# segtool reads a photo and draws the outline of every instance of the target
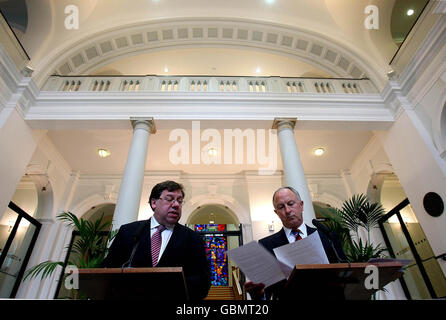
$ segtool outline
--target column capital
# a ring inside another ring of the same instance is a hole
[[[291,128],[289,129],[294,130],[297,120],[297,118],[275,118],[272,127],[272,129],[276,129],[279,131],[286,128]]]
[[[131,117],[130,119],[133,129],[136,129],[137,126],[144,129],[147,128],[150,133],[152,134],[156,133],[156,128],[154,120],[152,117],[145,118]]]

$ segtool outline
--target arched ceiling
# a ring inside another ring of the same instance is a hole
[[[402,15],[392,9],[403,0],[228,0],[224,1],[192,0],[27,0],[27,28],[21,42],[31,57],[31,66],[36,70],[35,74],[38,83],[53,72],[77,74],[99,72],[100,68],[112,63],[115,70],[123,68],[116,66],[117,60],[173,48],[213,48],[217,52],[220,48],[265,51],[281,58],[287,56],[311,66],[313,74],[327,74],[334,77],[370,77],[380,88],[386,80],[385,76],[389,68],[388,64],[397,47],[392,37],[391,21]],[[369,30],[363,25],[367,15],[364,10],[369,5],[376,5],[379,9],[379,30]],[[70,13],[64,13],[68,5],[75,5],[79,10],[79,30],[68,30],[65,26],[65,20]],[[225,72],[231,73],[232,63],[226,62]],[[280,69],[270,74],[280,76]],[[191,70],[198,65],[188,64]],[[419,3],[427,0],[409,0]],[[234,67],[232,74],[239,74]],[[153,73],[145,66],[147,73]]]
[[[330,77],[329,73],[323,71],[316,67],[289,56],[283,56],[263,51],[224,47],[218,48],[207,47],[195,48],[190,48],[155,50],[151,52],[118,59],[102,66],[96,66],[92,74],[97,75],[145,75],[149,74],[170,75],[225,76],[272,76],[278,74],[285,77]],[[239,74],[232,73],[235,68]],[[234,69],[226,67],[230,64]],[[236,60],[231,57],[237,56]]]
[[[240,223],[237,219],[235,214],[228,208],[219,204],[210,204],[198,208],[192,212],[188,220],[188,224],[233,224],[237,225]]]
[[[351,77],[358,78],[372,75],[376,72],[347,49],[330,40],[316,34],[286,27],[241,19],[211,19],[192,19],[188,20],[180,19],[173,19],[168,21],[154,22],[128,26],[94,36],[69,50],[65,50],[51,63],[55,68],[45,68],[49,71],[53,70],[59,74],[90,74],[105,64],[150,52],[175,49],[176,60],[182,62],[187,69],[185,74],[196,74],[195,69],[200,69],[205,60],[217,65],[220,56],[219,49],[237,49],[247,54],[234,54],[226,57],[226,72],[235,75],[240,75],[238,65],[243,64],[249,64],[253,62],[253,51],[269,53],[269,61],[279,60],[286,56],[298,61],[302,61],[321,72],[333,77]],[[196,63],[192,63],[176,51],[184,48],[194,48],[196,56],[207,55],[207,59],[196,58]],[[278,70],[272,70],[273,76],[280,75]],[[215,52],[205,51],[211,47]]]

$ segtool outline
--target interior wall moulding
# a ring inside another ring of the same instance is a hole
[[[87,74],[102,66],[124,57],[167,48],[193,47],[204,46],[263,50],[272,53],[290,56],[320,68],[334,77],[353,78],[369,77],[378,88],[382,88],[386,82],[385,75],[379,73],[379,67],[375,63],[361,56],[336,40],[315,32],[267,22],[244,19],[202,18],[191,19],[177,18],[134,24],[97,32],[82,39],[75,39],[56,49],[38,65],[35,66],[37,74],[36,79],[40,86],[52,74],[68,75]]]

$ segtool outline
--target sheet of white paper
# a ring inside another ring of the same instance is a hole
[[[255,241],[252,241],[244,245],[226,252],[231,259],[236,263],[247,277],[254,283],[263,283],[267,287],[286,278],[285,274],[283,273],[279,263],[276,258],[263,247]]]
[[[291,267],[288,265],[284,263],[279,260],[277,260],[280,266],[283,273],[285,274],[285,275],[287,279],[291,274],[294,268],[294,267],[295,266]]]
[[[329,262],[324,249],[318,232],[315,232],[301,240],[276,248],[273,250],[278,260],[282,262],[292,269],[297,264],[328,264]]]

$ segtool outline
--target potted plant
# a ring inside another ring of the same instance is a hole
[[[117,230],[113,231],[109,231],[112,222],[103,222],[103,215],[95,221],[90,221],[80,218],[79,220],[73,213],[67,212],[62,212],[56,218],[62,221],[66,222],[68,226],[78,233],[78,237],[74,242],[71,251],[74,255],[75,259],[67,261],[67,265],[72,265],[78,268],[95,268],[100,266],[106,256],[108,249],[108,244],[117,235]],[[66,264],[62,261],[44,261],[26,271],[24,280],[28,278],[32,279],[41,274],[41,280],[51,275],[58,266],[64,268]],[[74,292],[74,298],[78,298],[78,292]]]
[[[333,210],[331,214],[324,215],[327,219],[326,226],[333,232],[339,235],[344,251],[350,262],[366,262],[373,258],[378,258],[383,256],[383,252],[387,250],[379,244],[375,246],[371,243],[370,234],[372,229],[378,226],[379,219],[384,215],[385,211],[380,203],[371,203],[365,194],[358,194],[347,200],[343,204],[342,208]],[[359,231],[366,230],[367,238],[363,241]]]

